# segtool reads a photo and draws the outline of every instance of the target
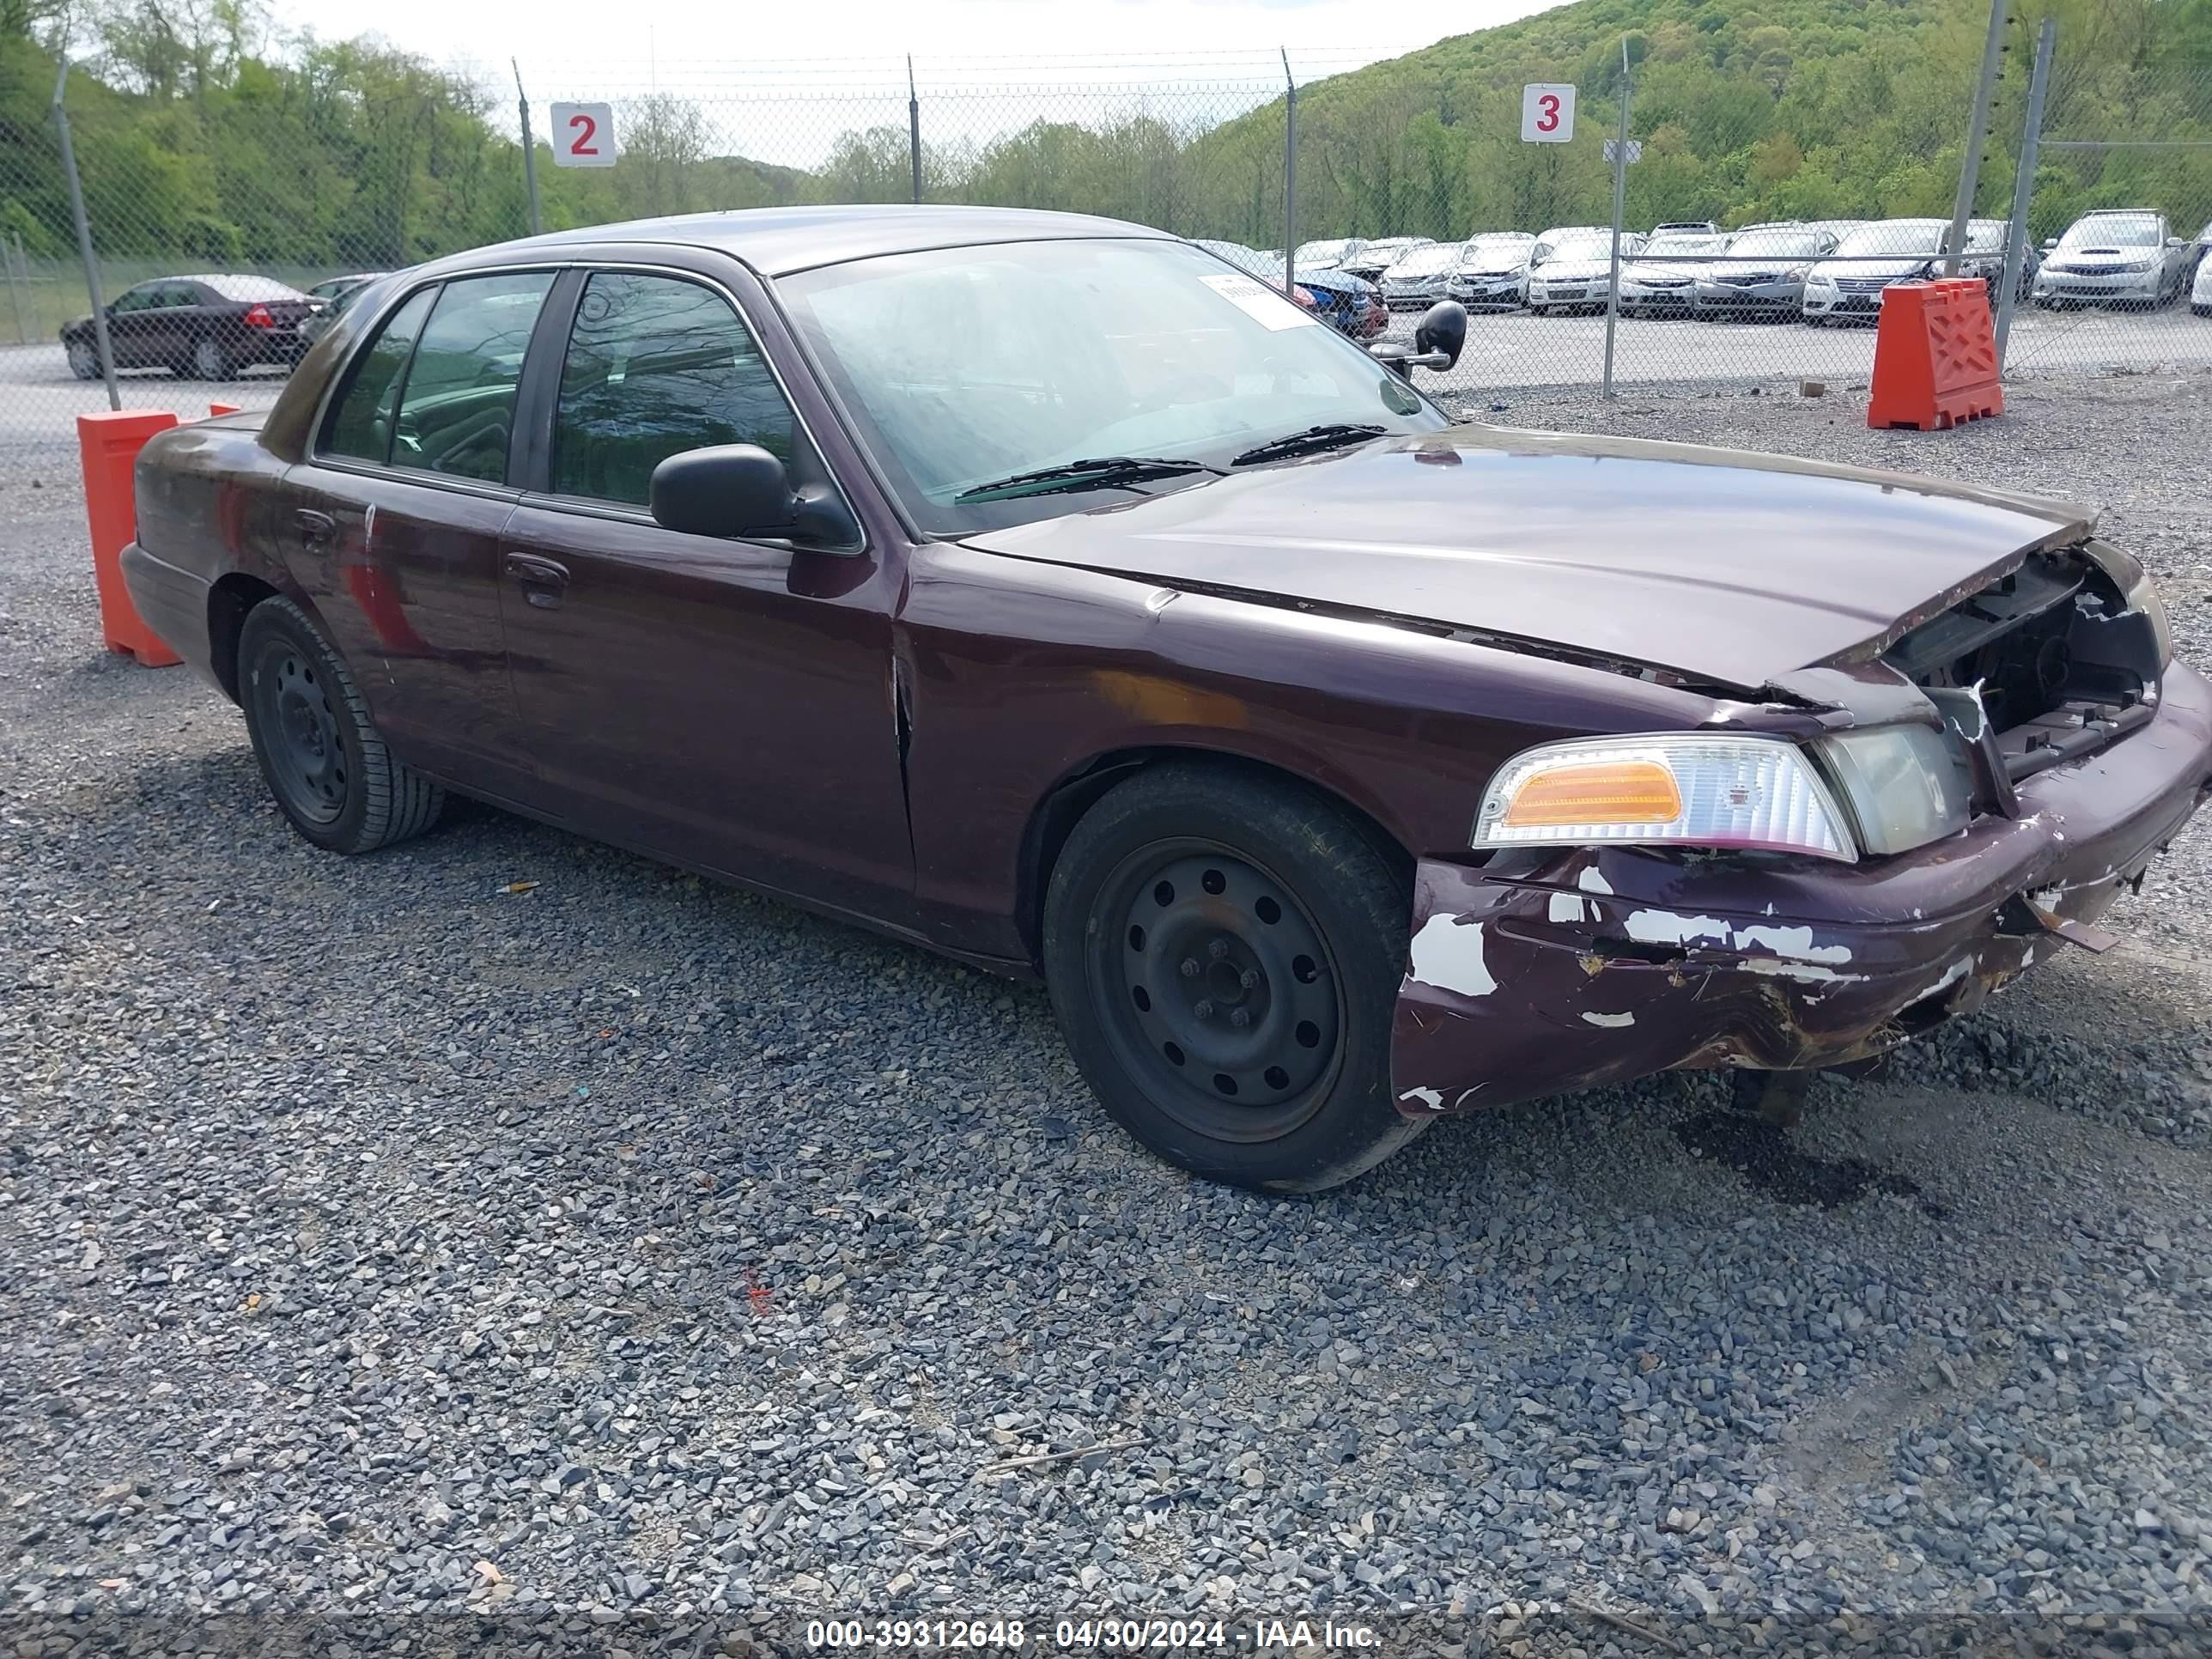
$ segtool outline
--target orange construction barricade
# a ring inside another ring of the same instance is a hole
[[[153,434],[179,424],[175,415],[167,411],[121,410],[81,415],[77,418],[86,501],[103,635],[108,650],[131,655],[143,666],[173,666],[182,660],[147,627],[132,605],[119,566],[120,552],[136,532],[133,465],[140,449]]]
[[[1985,284],[1979,279],[1954,278],[1929,282],[1892,284],[1883,293],[1867,423],[1873,428],[1938,429],[2003,412],[1998,362]]]

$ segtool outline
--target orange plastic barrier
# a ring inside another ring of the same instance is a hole
[[[131,655],[143,666],[172,666],[182,660],[147,627],[131,603],[118,563],[122,550],[136,533],[133,467],[138,452],[153,434],[179,424],[175,415],[167,411],[120,410],[81,415],[77,419],[87,507],[103,635],[108,650]]]
[[[210,403],[210,416],[214,417],[234,414],[240,412],[240,406],[220,403]]]
[[[2004,410],[1987,288],[1980,279],[1952,278],[1891,285],[1883,292],[1867,424],[1872,428],[1946,429],[1959,422],[2000,414]]]

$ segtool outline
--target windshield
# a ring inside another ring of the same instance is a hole
[[[1931,255],[1940,251],[1941,241],[1948,227],[1944,221],[1904,221],[1874,223],[1850,233],[1833,252],[1841,256],[1880,256],[1917,257]]]
[[[1727,252],[1731,258],[1811,258],[1820,252],[1821,240],[1817,234],[1796,229],[1744,233],[1729,243]]]
[[[1294,262],[1299,266],[1330,266],[1347,256],[1352,245],[1350,238],[1332,240],[1315,241],[1299,246]]]
[[[2148,216],[2124,217],[2115,216],[2081,220],[2069,228],[2060,240],[2060,247],[2069,250],[2087,246],[2149,246],[2160,242],[2158,222]]]
[[[1405,252],[1390,269],[1396,274],[1410,276],[1431,274],[1449,270],[1457,262],[1460,250],[1452,247],[1431,246],[1416,248]]]
[[[915,520],[933,534],[954,535],[1078,511],[1193,484],[1190,477],[1146,481],[1133,491],[1112,490],[958,503],[962,493],[1016,473],[1091,458],[1135,456],[1194,459],[1218,466],[1257,444],[1326,423],[1368,423],[1395,433],[1438,429],[1444,418],[1375,359],[1289,301],[1182,242],[1133,239],[1024,242],[890,256],[822,268],[781,280],[777,289],[893,489]]]
[[[1727,246],[1727,238],[1717,235],[1686,235],[1668,234],[1655,238],[1644,250],[1641,257],[1649,258],[1705,256],[1718,254]]]
[[[1463,255],[1469,259],[1489,257],[1523,257],[1533,245],[1533,239],[1524,234],[1490,234],[1471,238],[1464,246]]]
[[[1592,261],[1610,260],[1611,253],[1608,237],[1601,235],[1596,237],[1582,237],[1563,241],[1541,251],[1540,263]]]

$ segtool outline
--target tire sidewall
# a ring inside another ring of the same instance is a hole
[[[352,698],[343,694],[350,685],[343,665],[305,613],[289,600],[271,598],[251,610],[240,633],[238,656],[240,701],[256,758],[273,801],[296,831],[313,844],[329,851],[350,852],[365,843],[368,805],[368,762]],[[310,660],[318,675],[342,694],[333,698],[336,728],[349,773],[346,797],[339,813],[325,823],[306,818],[294,810],[279,781],[264,725],[267,715],[262,699],[266,656],[281,646]]]
[[[1397,1113],[1389,1097],[1391,1024],[1403,964],[1407,901],[1381,856],[1339,814],[1334,838],[1314,834],[1314,816],[1326,806],[1226,771],[1208,774],[1194,769],[1176,777],[1147,775],[1107,795],[1078,825],[1055,865],[1047,901],[1042,952],[1049,992],[1066,1042],[1110,1115],[1152,1151],[1207,1179],[1276,1192],[1320,1190],[1369,1168],[1420,1126]],[[1157,1105],[1097,1021],[1091,990],[1100,933],[1120,931],[1120,919],[1099,915],[1098,906],[1113,872],[1130,854],[1152,842],[1191,838],[1214,840],[1267,871],[1303,907],[1334,956],[1341,982],[1343,1021],[1332,1087],[1321,1108],[1274,1139],[1233,1141],[1210,1137]],[[1320,868],[1326,840],[1346,866],[1329,879]]]
[[[219,343],[211,338],[204,338],[194,345],[191,356],[192,371],[198,378],[209,380],[222,380],[229,378],[229,364]]]

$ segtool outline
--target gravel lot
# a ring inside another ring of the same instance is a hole
[[[1449,1123],[1353,1188],[1293,1203],[1198,1186],[1150,1161],[1100,1118],[1060,1048],[1042,995],[484,810],[367,861],[313,854],[266,803],[236,714],[203,684],[101,654],[69,456],[0,478],[0,1632],[20,1654],[206,1642],[193,1614],[354,1614],[341,1635],[365,1655],[459,1628],[421,1616],[499,1613],[510,1637],[649,1646],[648,1617],[740,1652],[739,1630],[795,1646],[794,1616],[939,1613],[1367,1614],[1397,1654],[1456,1650],[1391,1609],[1468,1613],[1507,1651],[1665,1651],[1594,1604],[1692,1650],[1892,1650],[1934,1642],[1940,1616],[1986,1641],[2058,1632],[2075,1651],[2203,1652],[2212,1634],[2211,1392],[2212,834],[2199,825],[2111,921],[2128,942],[2103,958],[2070,952],[1873,1084],[1823,1083],[1807,1127],[1787,1136],[1729,1120],[1711,1079],[1676,1078]],[[2006,419],[1942,435],[1869,434],[1849,396],[1502,402],[1493,419],[1734,442],[2081,495],[2161,574],[2185,652],[2212,661],[2212,559],[2204,531],[2212,377],[2030,387]]]

